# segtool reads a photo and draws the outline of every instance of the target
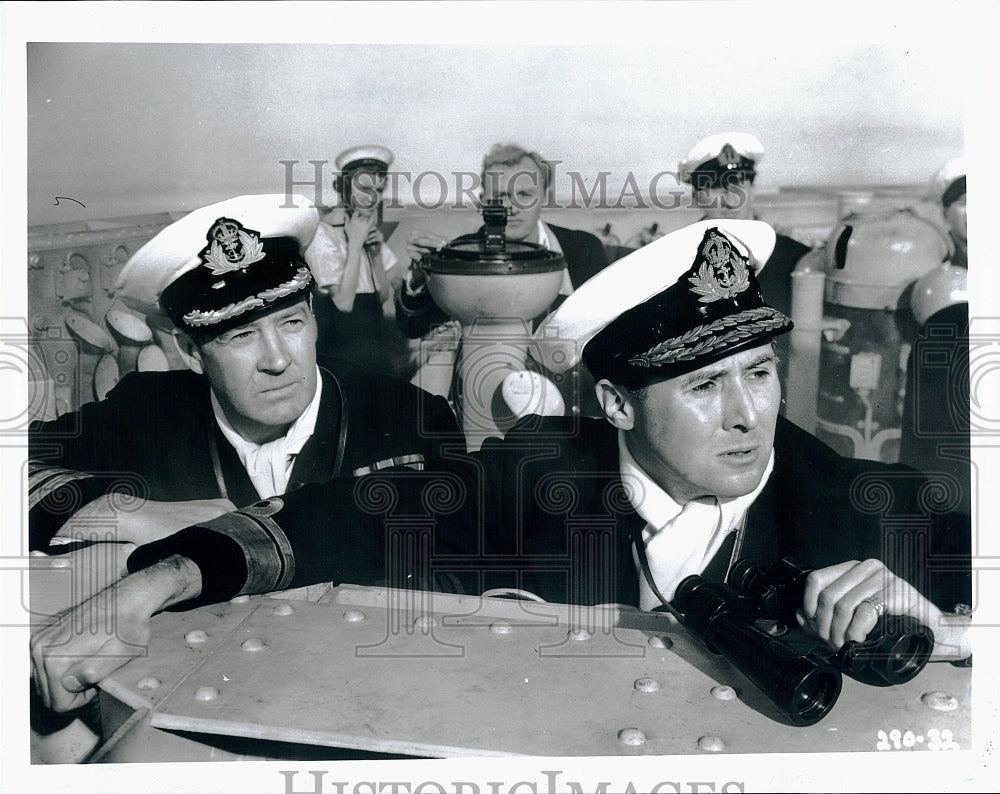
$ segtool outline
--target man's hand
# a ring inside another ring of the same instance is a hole
[[[84,541],[105,541],[126,542],[143,545],[170,535],[180,530],[212,519],[235,510],[237,506],[225,499],[192,500],[177,502],[161,502],[149,500],[127,504],[112,494],[94,500],[81,508],[62,526],[55,537]]]
[[[200,571],[194,563],[182,557],[174,556],[151,567],[127,576],[79,605],[59,614],[49,623],[35,631],[31,640],[32,679],[44,703],[59,712],[77,708],[90,701],[96,693],[94,686],[132,658],[145,654],[150,636],[149,620],[152,615],[172,604],[195,597],[201,593]]]
[[[884,603],[886,614],[910,616],[935,632],[935,652],[931,659],[959,659],[968,643],[963,628],[944,620],[941,611],[924,597],[911,585],[891,572],[881,561],[870,559],[862,562],[851,561],[813,571],[807,579],[802,606],[797,616],[801,625],[811,630],[835,648],[839,648],[848,640],[863,641],[876,625],[880,612],[870,599]]]
[[[406,284],[412,293],[422,288],[426,281],[426,275],[419,263],[425,255],[439,250],[448,244],[448,240],[440,235],[424,230],[416,229],[411,233],[407,243],[407,253],[410,259],[409,271],[406,277]]]
[[[416,229],[411,232],[407,242],[407,252],[411,260],[416,261],[420,260],[426,254],[437,251],[446,246],[448,242],[447,238],[435,233],[426,230]]]

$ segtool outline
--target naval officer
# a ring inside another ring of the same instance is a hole
[[[553,601],[593,604],[614,601],[650,609],[671,598],[678,583],[690,573],[721,581],[738,559],[766,565],[790,555],[812,570],[801,607],[801,623],[834,646],[865,637],[883,613],[911,615],[935,630],[937,657],[955,660],[970,655],[961,613],[969,601],[968,529],[943,500],[928,499],[922,476],[905,467],[845,459],[777,415],[780,397],[772,339],[791,328],[790,319],[764,302],[754,274],[774,246],[774,232],[764,222],[704,221],[665,236],[611,266],[572,294],[544,323],[539,340],[553,340],[551,366],[573,367],[582,353],[594,376],[603,419],[553,418],[487,443],[474,458],[484,474],[481,497],[471,484],[454,498],[422,501],[422,520],[437,522],[433,566],[475,565],[480,587],[511,584]],[[34,678],[47,702],[64,708],[86,698],[88,688],[122,664],[131,652],[122,637],[141,643],[149,634],[149,617],[161,608],[322,581],[352,581],[337,555],[324,554],[320,539],[335,526],[356,559],[359,548],[373,566],[386,559],[385,531],[373,531],[336,481],[310,486],[191,528],[138,549],[129,559],[131,574],[113,586],[113,602],[125,606],[117,637],[72,633],[71,619],[36,634],[32,650]],[[409,478],[395,480],[396,505],[414,499]]]
[[[481,454],[498,485],[485,515],[497,517],[496,548],[524,573],[517,585],[550,600],[588,603],[619,602],[654,608],[690,573],[722,581],[738,559],[766,566],[787,555],[816,571],[803,608],[804,616],[823,638],[836,644],[868,633],[881,612],[905,613],[936,624],[941,612],[964,612],[969,602],[969,526],[947,498],[937,505],[928,501],[924,478],[910,469],[844,458],[778,414],[781,397],[773,340],[791,329],[791,320],[764,300],[756,275],[775,245],[775,232],[763,221],[705,220],[670,234],[615,263],[570,296],[537,330],[539,339],[566,340],[540,349],[566,367],[580,354],[595,379],[603,419],[550,418],[525,433],[509,432],[502,443],[486,443]],[[638,569],[642,555],[648,557],[651,575]],[[871,501],[885,492],[887,504]]]
[[[966,515],[972,515],[970,431],[972,427],[970,397],[970,319],[968,302],[966,176],[965,157],[959,157],[944,165],[934,177],[935,200],[940,201],[951,244],[951,251],[945,264],[926,273],[911,286],[908,304],[920,329],[908,356],[905,373],[906,382],[902,412],[899,460],[945,483],[955,483],[963,492],[960,508]]]
[[[187,370],[130,373],[102,401],[30,428],[30,540],[32,549],[46,549],[55,535],[73,537],[73,526],[92,527],[86,517],[117,515],[115,540],[139,543],[308,483],[398,466],[421,467],[437,458],[439,446],[460,435],[447,404],[403,382],[356,373],[342,365],[317,362],[317,328],[311,307],[313,277],[303,255],[317,230],[318,212],[298,196],[292,209],[283,195],[242,196],[193,211],[165,229],[137,251],[124,268],[116,288],[119,297],[154,320],[172,328]]]

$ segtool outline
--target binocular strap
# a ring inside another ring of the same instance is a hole
[[[709,574],[706,578],[725,582],[742,548],[745,533],[746,521],[746,513],[743,514],[734,530],[730,531],[719,550],[709,563],[702,575]],[[680,617],[679,613],[663,595],[658,588],[651,572],[645,546],[642,537],[643,525],[635,522],[632,528],[632,541],[642,573],[653,594],[659,599],[669,612],[676,617]],[[720,576],[713,576],[709,573],[716,565],[719,560],[728,558],[725,569]]]

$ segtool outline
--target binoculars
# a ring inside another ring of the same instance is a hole
[[[711,651],[721,655],[749,678],[796,726],[809,726],[821,720],[832,708],[840,694],[843,673],[869,685],[886,686],[904,683],[917,675],[926,664],[935,643],[932,631],[909,616],[881,616],[865,641],[848,641],[834,652],[823,640],[800,629],[794,616],[802,604],[806,579],[811,572],[789,558],[784,558],[766,570],[741,560],[730,571],[730,584],[709,582],[696,575],[685,578],[677,588],[672,604],[682,615],[683,626]]]

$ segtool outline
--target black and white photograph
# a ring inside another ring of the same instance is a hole
[[[8,792],[670,792],[990,790],[996,712],[997,512],[991,486],[1000,462],[1000,278],[989,260],[998,205],[986,175],[996,156],[995,48],[1000,2],[444,1],[415,2],[2,3],[2,264],[0,453],[3,467],[1,791]]]

